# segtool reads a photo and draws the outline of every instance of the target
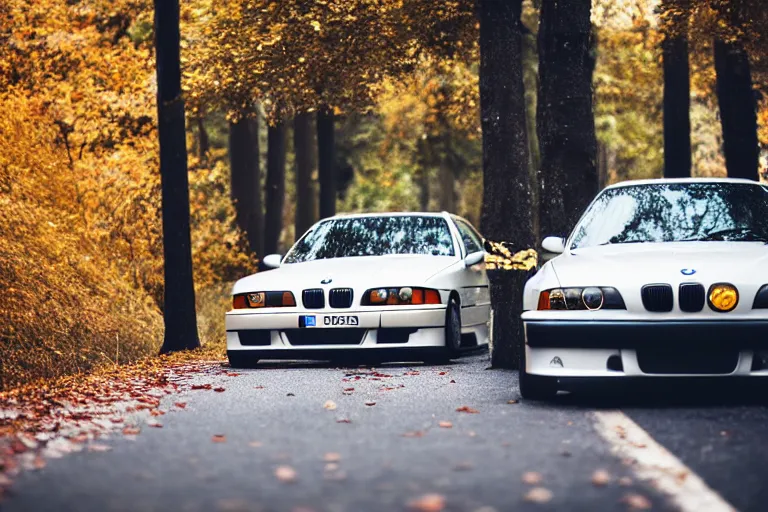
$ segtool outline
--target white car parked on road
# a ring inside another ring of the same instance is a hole
[[[233,309],[226,314],[227,348],[230,363],[236,367],[252,366],[260,359],[333,359],[343,355],[373,355],[400,360],[446,360],[457,355],[462,348],[486,344],[489,338],[490,292],[485,270],[483,243],[476,230],[464,219],[445,213],[389,213],[385,214],[343,215],[323,220],[313,226],[282,259],[279,255],[266,256],[263,263],[276,269],[248,276],[236,282],[233,291]]]
[[[768,187],[752,181],[729,179],[627,181],[607,188],[596,197],[567,240],[550,237],[543,240],[542,248],[551,253],[563,253],[547,262],[526,285],[524,295],[525,344],[521,351],[520,387],[525,398],[547,399],[576,379],[716,376],[768,378]]]

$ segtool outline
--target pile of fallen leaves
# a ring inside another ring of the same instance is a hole
[[[41,380],[10,391],[0,393],[0,498],[11,484],[14,477],[23,469],[39,469],[45,466],[47,458],[56,458],[68,453],[85,449],[92,451],[109,450],[108,446],[97,443],[100,438],[117,431],[127,436],[134,436],[140,433],[142,426],[162,428],[159,417],[166,413],[159,409],[161,397],[181,390],[191,375],[226,373],[229,369],[221,364],[221,353],[215,349],[202,349],[172,355],[147,358],[130,365],[118,365],[100,368],[89,374],[81,374],[49,380]],[[177,402],[176,407],[184,408],[185,404]]]

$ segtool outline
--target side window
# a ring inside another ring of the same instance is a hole
[[[474,230],[465,222],[458,219],[454,219],[461,236],[468,255],[483,250],[482,242]]]

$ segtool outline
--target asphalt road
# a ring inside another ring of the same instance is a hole
[[[768,410],[763,405],[715,399],[699,388],[677,396],[636,394],[607,398],[567,395],[550,404],[507,401],[519,399],[516,371],[488,370],[487,355],[472,355],[447,366],[385,365],[372,368],[342,368],[300,363],[266,364],[252,370],[238,370],[239,376],[201,374],[194,382],[224,388],[224,392],[189,390],[163,398],[162,429],[145,428],[133,441],[118,433],[105,441],[113,449],[105,452],[82,451],[49,462],[43,470],[22,472],[0,509],[4,511],[150,511],[242,510],[308,512],[439,510],[441,496],[446,511],[569,510],[629,510],[632,503],[658,510],[676,510],[675,503],[650,481],[640,480],[636,467],[612,453],[610,445],[595,430],[595,412],[622,404],[625,413],[732,505],[741,510],[765,510],[768,506],[768,442]],[[593,485],[594,471],[605,470],[611,478],[607,485]],[[525,472],[540,472],[540,483],[525,483]],[[465,405],[477,413],[456,411]],[[174,406],[176,402],[186,402],[184,410]]]

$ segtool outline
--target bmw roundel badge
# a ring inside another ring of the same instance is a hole
[[[326,278],[321,281],[321,284],[328,284],[332,282],[332,279],[330,278]]]
[[[696,270],[694,269],[687,269],[683,268],[685,269],[681,269],[681,274],[688,276],[694,275],[696,272]]]

